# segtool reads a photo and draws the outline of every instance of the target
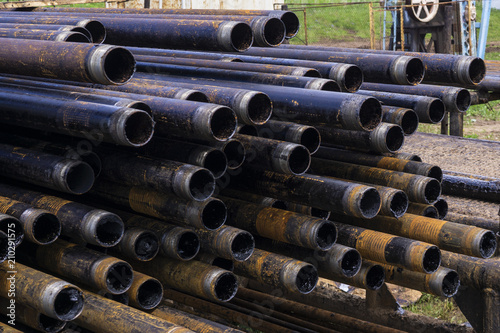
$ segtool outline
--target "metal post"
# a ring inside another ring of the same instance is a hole
[[[481,20],[480,25],[480,29],[478,47],[477,53],[478,57],[479,57],[484,59],[488,32],[490,16],[491,8],[491,0],[483,0],[482,4],[483,4]]]
[[[304,23],[304,27],[305,41],[305,45],[308,45],[308,40],[307,23],[307,17],[306,12],[307,8],[305,6],[303,9]]]

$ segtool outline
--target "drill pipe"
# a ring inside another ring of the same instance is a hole
[[[15,233],[19,235],[19,233],[23,234],[31,242],[41,245],[46,245],[55,241],[59,236],[61,232],[61,224],[57,217],[51,213],[45,210],[35,208],[31,205],[15,200],[6,197],[0,196],[0,213],[8,214],[18,219],[22,226],[15,229]],[[22,236],[17,236],[18,241],[15,242],[19,245],[23,238]],[[2,225],[0,229],[1,230],[5,231]],[[0,220],[0,222],[3,226],[3,220]]]
[[[432,294],[441,297],[451,297],[456,294],[460,285],[460,281],[459,276],[456,271],[448,268],[442,267],[430,274],[415,272],[389,265],[381,264],[385,272],[386,282]]]
[[[0,65],[1,73],[21,74],[84,82],[91,82],[105,84],[122,84],[128,81],[134,72],[135,61],[132,54],[124,48],[110,45],[78,44],[59,42],[17,39],[9,38],[0,38],[1,43],[3,47],[0,51],[0,56],[3,60]]]
[[[311,156],[306,147],[294,143],[240,134],[235,134],[235,139],[241,142],[246,150],[245,163],[253,167],[285,174],[298,175],[303,174],[309,168]]]
[[[298,213],[311,216],[318,218],[324,219],[328,219],[331,213],[331,212],[313,207],[299,204],[292,202],[283,202],[276,199],[268,198],[274,201],[273,206],[270,207],[282,209],[287,210]]]
[[[461,254],[454,253],[446,251],[442,251],[442,265],[457,272],[463,285],[469,286],[481,290],[488,288],[491,288],[495,290],[500,290],[500,280],[498,277],[500,273],[500,260],[484,259],[476,258]]]
[[[228,189],[224,189],[224,193],[225,199],[237,199],[243,201],[254,203],[260,205],[284,210],[288,210],[288,203],[284,202],[284,201],[273,198],[263,196],[246,192],[231,189],[227,188]]]
[[[243,333],[243,331],[237,330],[213,321],[191,314],[181,311],[165,305],[161,305],[150,313],[154,316],[164,319],[192,330],[195,332],[212,333]]]
[[[182,50],[173,50],[146,48],[133,48],[127,48],[137,56],[174,57],[182,58],[199,59],[219,60],[226,61],[242,61],[246,63],[252,63],[278,65],[285,66],[293,66],[313,68],[319,72],[321,77],[333,80],[338,83],[342,92],[356,92],[360,87],[363,81],[363,73],[357,66],[350,64],[295,59],[264,57],[251,56],[231,53],[217,53],[201,52]]]
[[[441,187],[439,181],[434,178],[402,172],[389,170],[373,167],[363,166],[355,164],[334,161],[317,158],[312,158],[311,169],[313,173],[331,177],[335,177],[385,186],[403,190],[407,195],[410,201],[431,204],[437,200],[441,193]]]
[[[228,223],[242,229],[247,230],[254,234],[271,239],[304,247],[317,250],[327,250],[333,246],[336,240],[336,230],[334,225],[330,222],[326,220],[279,209],[256,204],[234,199],[222,197],[228,208]]]
[[[133,308],[108,299],[93,293],[86,291],[84,292],[85,300],[85,307],[81,315],[74,322],[78,325],[90,330],[94,332],[111,333],[121,332],[126,333],[142,332],[155,333],[192,333],[192,331],[169,322],[139,310]]]
[[[31,29],[18,29],[4,28],[0,25],[0,38],[14,38],[21,39],[40,40],[51,41],[66,42],[87,43],[91,42],[88,37],[83,34],[79,32],[71,31],[59,31],[53,30]]]
[[[0,331],[3,333],[21,333],[24,331],[19,330],[0,321]]]
[[[402,128],[397,125],[388,123],[380,123],[374,130],[369,132],[357,130],[352,130],[323,126],[316,126],[316,128],[320,133],[322,142],[327,145],[333,145],[341,147],[349,147],[356,150],[369,151],[380,153],[393,153],[401,149],[404,142],[404,133]]]
[[[163,296],[163,287],[161,283],[157,279],[136,271],[133,272],[134,278],[131,286],[126,293],[129,297],[130,301],[130,305],[139,309],[144,310],[150,310],[155,308],[161,303]]]
[[[394,85],[370,83],[364,83],[360,89],[382,92],[386,92],[402,94],[425,96],[438,98],[442,100],[448,112],[466,112],[471,104],[471,96],[468,90],[463,88],[441,86],[421,84],[417,86],[408,86]]]
[[[234,270],[234,261],[227,259],[219,257],[204,252],[200,252],[195,258],[195,260],[211,265],[217,267],[233,272]]]
[[[86,247],[59,240],[52,244],[45,246],[39,246],[32,249],[26,247],[23,251],[24,256],[27,256],[34,252],[36,257],[28,259],[44,269],[61,275],[88,286],[114,294],[120,294],[125,292],[130,288],[133,277],[132,267],[124,261],[87,248]]]
[[[135,260],[146,261],[152,260],[159,252],[159,240],[157,236],[154,232],[143,227],[127,227],[121,241],[113,248],[107,251],[111,254],[116,253],[121,256]]]
[[[316,286],[318,279],[318,274],[316,269],[313,265],[281,255],[269,252],[259,249],[255,249],[253,255],[247,260],[243,262],[235,262],[235,273],[254,279],[260,282],[274,287],[283,288],[290,291],[305,294],[310,293]]]
[[[15,326],[17,326],[18,322],[37,331],[54,333],[62,331],[66,324],[66,322],[58,319],[52,318],[34,309],[19,303],[13,303],[7,298],[0,297],[0,313],[10,318],[10,311],[13,311],[13,316],[15,319]],[[7,333],[11,331],[2,330],[0,325],[0,332]]]
[[[438,213],[438,218],[442,220],[443,218],[444,220],[446,216],[447,218],[448,210],[448,205],[447,201],[443,198],[438,198],[438,199],[433,205],[436,209]]]
[[[412,135],[418,129],[419,121],[418,115],[416,113],[413,109],[404,108],[382,105],[382,122],[392,123],[398,125],[402,128],[405,135],[406,136]]]
[[[234,70],[192,66],[186,65],[166,64],[162,64],[147,62],[137,62],[137,71],[144,74],[138,75],[138,78],[144,78],[153,79],[158,76],[167,76],[167,80],[171,79],[169,76],[175,75],[183,77],[197,77],[207,79],[213,79],[234,82],[247,82],[252,83],[300,88],[320,90],[339,91],[339,86],[332,80],[328,79],[290,75],[274,74],[270,74],[259,72],[255,72]]]
[[[404,160],[408,160],[418,162],[422,162],[422,159],[418,155],[410,153],[404,152],[395,152],[397,153],[389,154],[388,156]]]
[[[61,223],[62,228],[61,234],[81,241],[100,246],[109,247],[116,245],[121,239],[123,235],[124,227],[123,223],[118,216],[109,212],[71,201],[33,191],[23,189],[8,185],[0,184],[0,195],[33,205],[38,208],[46,210],[57,216]]]
[[[74,194],[83,194],[90,190],[94,182],[94,173],[92,168],[87,164],[83,162],[33,150],[4,144],[0,144],[0,165],[2,169],[2,175],[6,177],[64,192]]]
[[[441,182],[443,175],[441,168],[435,165],[390,157],[378,155],[368,154],[360,152],[325,147],[321,147],[316,154],[315,157],[324,159],[361,165],[402,172],[434,178]]]
[[[126,146],[138,147],[147,143],[153,135],[154,122],[149,114],[145,111],[123,107],[77,101],[66,101],[61,99],[23,93],[0,92],[0,113],[3,123],[63,134],[87,139],[90,133],[97,135],[99,140]],[[66,119],[73,119],[69,124]]]
[[[194,229],[193,230],[199,237],[201,248],[202,251],[222,258],[237,261],[245,261],[251,256],[254,250],[255,246],[254,238],[251,233],[231,226],[225,225],[214,231],[210,230]]]
[[[354,218],[346,218],[343,216],[334,216],[336,221],[391,234],[409,238],[437,245],[442,249],[477,257],[488,258],[494,254],[497,246],[496,237],[492,231],[474,227],[412,214],[405,214],[398,219],[384,216],[378,216],[370,220]]]
[[[389,187],[376,185],[371,185],[378,191],[381,198],[381,203],[380,214],[383,215],[398,218],[402,216],[406,213],[408,208],[409,202],[408,198],[405,192],[401,190]]]
[[[380,264],[373,262],[371,263],[367,261],[363,260],[359,272],[355,276],[349,277],[327,274],[329,273],[322,273],[320,270],[320,276],[338,282],[350,285],[351,286],[368,290],[377,290],[381,288],[384,283],[386,279],[386,275],[384,272],[384,270]],[[427,274],[421,273],[419,273],[425,275]]]
[[[39,24],[33,24],[11,23],[4,23],[0,22],[0,28],[20,29],[37,30],[46,30],[67,31],[71,31],[78,32],[84,34],[88,38],[91,43],[92,41],[92,36],[88,30],[84,27],[75,25]]]
[[[90,288],[87,288],[88,291],[91,291],[105,298],[125,305],[129,305],[130,298],[128,294],[126,293],[115,295],[105,291],[106,290],[98,290]]]
[[[445,171],[443,177],[442,185],[443,193],[444,194],[469,198],[494,202],[500,202],[500,179],[496,178],[488,178],[470,174],[456,173]]]
[[[99,44],[103,42],[106,36],[106,30],[103,24],[97,20],[75,17],[75,18],[59,16],[61,17],[46,17],[21,15],[18,13],[12,13],[14,14],[0,16],[0,23],[30,24],[39,25],[64,25],[68,24],[85,28],[91,34],[93,43]]]
[[[466,215],[450,212],[446,216],[446,220],[449,221],[461,224],[469,225],[490,230],[496,233],[500,233],[500,221],[492,219],[488,219],[475,216]]]
[[[209,170],[196,166],[180,162],[130,154],[130,153],[115,152],[111,149],[98,149],[103,165],[102,176],[108,180],[115,182],[132,186],[140,186],[160,192],[178,196],[187,200],[203,201],[209,198],[213,194],[215,187],[215,179]]]
[[[441,261],[441,255],[438,247],[427,243],[384,233],[339,223],[335,223],[338,230],[338,243],[347,246],[355,248],[359,251],[362,257],[382,263],[390,264],[415,271],[427,273],[431,273],[437,270]]]
[[[230,272],[195,260],[187,261],[180,261],[163,257],[158,257],[150,262],[140,262],[134,263],[134,267],[139,271],[150,275],[160,280],[162,284],[169,286],[177,290],[210,300],[218,302],[226,302],[233,298],[237,291],[238,285],[236,276]]]
[[[362,71],[365,81],[371,82],[390,83],[405,85],[416,85],[420,83],[424,77],[425,69],[421,60],[412,56],[405,56],[389,54],[385,55],[369,54],[365,54],[355,51],[333,53],[308,49],[306,53],[302,50],[295,50],[287,48],[267,48],[253,47],[242,54],[247,55],[268,57],[285,58],[345,63],[357,65]]]
[[[407,213],[415,215],[418,215],[435,219],[438,219],[438,212],[435,206],[433,205],[432,205],[410,202],[408,206]]]
[[[65,321],[69,321],[74,319],[80,315],[84,306],[84,300],[80,288],[60,279],[16,262],[14,275],[8,264],[5,262],[0,265],[0,274],[1,280],[5,282],[0,285],[0,295],[3,297],[10,297],[14,291],[15,295],[15,301],[32,308],[52,318]]]
[[[490,100],[490,96],[491,96],[487,90],[480,88],[477,90],[470,90],[469,92],[471,96],[471,105],[485,104],[489,102]]]
[[[440,99],[432,97],[414,95],[410,95],[378,91],[366,90],[359,90],[357,94],[372,96],[382,103],[387,105],[413,109],[418,115],[419,122],[436,124],[442,121],[445,115],[446,108],[444,103]]]
[[[15,217],[6,214],[0,213],[0,231],[8,235],[10,244],[10,241],[14,242],[8,246],[14,245],[14,247],[18,247],[24,239],[24,231],[23,224]]]
[[[310,154],[314,154],[318,149],[321,141],[319,133],[317,129],[311,126],[303,125],[290,122],[286,122],[273,120],[269,120],[266,124],[258,127],[258,136],[270,139],[287,141],[302,145],[307,148]]]
[[[198,254],[200,247],[200,242],[198,236],[194,231],[172,224],[162,221],[149,218],[114,209],[112,210],[123,219],[126,227],[141,227],[150,230],[158,236],[160,245],[160,254],[166,256],[179,260],[191,260]]]
[[[81,145],[74,146],[76,145],[65,143],[58,143],[17,135],[13,133],[16,130],[10,131],[6,127],[0,135],[0,142],[5,144],[14,145],[46,153],[65,157],[69,159],[80,160],[88,164],[93,169],[95,177],[96,177],[100,174],[102,165],[98,155],[91,151],[91,149]]]
[[[313,68],[294,66],[290,66],[266,64],[239,62],[238,61],[234,62],[215,60],[191,58],[179,57],[154,56],[146,55],[134,55],[136,60],[141,63],[169,64],[172,65],[188,66],[206,68],[214,68],[228,70],[232,70],[248,72],[260,72],[265,73],[297,76],[310,77],[321,77],[320,73],[315,69]]]
[[[232,138],[224,142],[206,141],[200,141],[200,144],[210,146],[217,149],[222,151],[225,155],[227,160],[227,170],[234,170],[242,166],[245,160],[246,152],[243,144],[237,139]]]
[[[130,8],[124,9],[115,9],[106,9],[106,12],[110,13],[125,14],[159,14],[163,15],[172,14],[199,15],[219,15],[266,16],[278,18],[285,24],[286,32],[286,38],[292,38],[298,33],[299,27],[299,20],[295,13],[291,11],[275,10],[257,10],[207,9],[176,9],[172,8],[166,9],[134,9]],[[33,9],[33,11],[58,12],[71,12],[94,13],[102,13],[102,10],[87,8],[62,8],[58,7],[56,8],[42,7]]]
[[[227,159],[223,151],[219,149],[207,146],[176,140],[167,139],[159,137],[155,137],[146,145],[141,148],[140,152],[145,155],[157,158],[182,162],[202,167],[212,172],[214,178],[217,179],[223,175],[227,169]]]
[[[270,97],[273,103],[273,114],[276,119],[304,123],[311,123],[314,127],[317,123],[330,125],[340,124],[343,128],[357,130],[372,130],[381,122],[381,104],[374,98],[354,94],[338,93],[313,89],[303,89],[288,87],[279,87],[271,85],[218,81],[195,78],[155,76],[164,83],[170,85],[181,84],[186,87],[201,89],[199,85],[215,85],[221,87],[251,89],[264,92]],[[138,73],[138,77],[143,77],[142,73]]]
[[[376,50],[332,47],[310,46],[306,47],[307,52],[313,49],[317,49],[322,51],[331,53],[342,52],[358,52],[366,54],[385,55],[401,55],[415,57],[421,60],[425,66],[425,76],[423,82],[428,83],[454,83],[467,86],[476,85],[482,81],[486,72],[486,67],[483,59],[476,57],[446,54],[439,54],[415,52],[400,52]],[[293,45],[282,45],[283,48],[289,49],[295,49],[302,52],[305,46]]]
[[[214,198],[209,198],[204,201],[193,201],[143,188],[136,186],[129,186],[117,183],[101,180],[95,185],[90,193],[96,199],[100,200],[127,208],[139,213],[145,214],[157,218],[176,221],[180,223],[210,230],[214,230],[220,227],[225,223],[226,217],[226,207],[222,201]]]
[[[367,218],[375,217],[380,209],[380,197],[376,189],[372,187],[329,178],[306,174],[300,176],[294,175],[287,175],[265,171],[254,170],[246,168],[240,175],[236,175],[229,184],[230,188],[249,192],[262,195],[268,195],[281,200],[295,202],[330,211],[338,212],[352,216],[359,216]]]

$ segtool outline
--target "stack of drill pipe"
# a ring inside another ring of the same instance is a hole
[[[12,29],[8,28],[4,28],[0,25],[0,38],[7,38],[28,39],[66,42],[89,43],[91,42],[88,37],[83,34],[79,32],[73,31],[60,31],[54,30],[32,29],[22,29],[18,28]]]
[[[443,180],[442,184],[443,188],[443,194],[495,202],[500,202],[500,179],[496,178],[450,171],[444,171]]]
[[[88,30],[84,27],[79,26],[75,25],[67,25],[45,24],[27,24],[5,23],[0,23],[0,28],[5,29],[5,28],[14,29],[38,30],[58,31],[62,32],[63,31],[67,31],[78,32],[86,36],[91,43],[92,41],[92,36]]]

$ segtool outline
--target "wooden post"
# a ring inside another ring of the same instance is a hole
[[[369,2],[369,15],[370,33],[370,49],[375,49],[375,36],[374,19],[373,6],[372,2]]]
[[[400,23],[401,41],[401,51],[404,51],[405,47],[404,46],[405,42],[404,33],[404,6],[401,6],[400,11]]]
[[[305,42],[305,45],[308,45],[308,40],[307,23],[307,18],[306,7],[303,8],[304,25]]]

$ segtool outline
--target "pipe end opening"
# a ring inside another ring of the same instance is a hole
[[[215,187],[215,181],[214,177],[210,171],[206,169],[201,169],[194,171],[189,180],[189,189],[190,195],[194,200],[198,201],[202,201],[207,199],[214,193]]]
[[[390,205],[390,210],[392,214],[395,218],[399,218],[405,214],[408,208],[409,202],[408,198],[405,192],[403,191],[397,191],[393,196]]]
[[[366,274],[366,287],[372,290],[377,290],[381,288],[385,280],[385,273],[383,268],[379,265],[373,265],[373,266],[369,268],[368,272]]]
[[[191,231],[186,230],[179,238],[177,245],[177,252],[181,260],[190,260],[194,258],[198,253],[200,249],[200,242],[198,237],[196,233]]]
[[[37,217],[33,223],[33,236],[37,243],[41,245],[46,245],[54,242],[59,236],[61,232],[61,224],[58,218],[54,215],[50,213],[42,213]]]
[[[314,290],[317,284],[319,277],[316,269],[313,265],[307,264],[302,267],[299,271],[296,277],[295,283],[298,291],[304,294],[308,294]]]
[[[220,275],[215,282],[214,289],[216,298],[220,301],[225,302],[231,300],[235,296],[237,291],[238,285],[237,279],[234,274],[230,272],[227,272]]]
[[[330,222],[325,221],[317,230],[315,238],[318,248],[324,251],[329,249],[335,244],[337,237],[337,230],[334,224]]]
[[[235,236],[231,244],[231,250],[233,254],[234,260],[239,261],[244,261],[248,259],[253,253],[255,246],[255,242],[253,237],[250,233],[246,232],[242,232]]]
[[[479,248],[480,248],[480,254],[482,258],[488,258],[492,256],[495,254],[497,247],[497,239],[495,235],[492,231],[487,231],[482,235]]]
[[[84,304],[82,293],[79,289],[72,287],[68,287],[61,290],[57,295],[54,302],[54,310],[55,314],[59,320],[68,321],[75,319],[82,312]]]
[[[225,222],[227,217],[227,209],[225,204],[220,200],[211,198],[213,199],[208,201],[202,211],[202,222],[205,228],[209,230],[215,230],[222,226]]]
[[[138,302],[142,309],[146,309],[147,310],[152,309],[159,305],[162,300],[163,296],[163,286],[158,280],[154,279],[149,279],[142,284],[138,289],[137,294],[137,298]]]
[[[423,258],[422,266],[425,272],[429,274],[435,272],[439,267],[441,263],[441,253],[438,247],[434,246],[430,246],[425,252]]]
[[[133,279],[133,274],[132,267],[128,263],[124,262],[117,262],[110,267],[106,276],[106,285],[109,292],[115,294],[121,294],[127,291],[130,287],[132,283]]]
[[[356,275],[359,271],[361,267],[362,261],[360,253],[356,250],[354,249],[350,249],[352,250],[349,250],[344,254],[342,258],[341,263],[342,274],[347,277],[352,277]]]

